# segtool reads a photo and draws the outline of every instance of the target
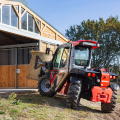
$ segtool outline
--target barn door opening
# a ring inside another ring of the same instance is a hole
[[[15,88],[15,49],[3,49],[5,50],[0,50],[0,88],[9,88],[7,87],[11,88]]]
[[[31,58],[31,52],[30,54],[31,50],[38,50],[38,47],[29,47],[27,48],[18,48],[17,51],[17,88],[36,88],[37,86],[37,81],[35,80],[27,79],[27,78],[29,67],[30,62]]]

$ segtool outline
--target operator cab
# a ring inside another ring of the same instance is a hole
[[[78,40],[80,41],[70,42],[72,43],[74,47],[72,47],[71,59],[71,63],[70,66],[71,64],[71,69],[74,68],[92,68],[90,67],[91,63],[92,49],[94,49],[100,46],[99,45],[97,42],[89,40]]]

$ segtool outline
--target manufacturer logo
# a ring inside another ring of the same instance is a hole
[[[106,81],[102,80],[102,82],[108,82],[110,81]]]

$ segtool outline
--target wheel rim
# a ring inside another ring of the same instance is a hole
[[[49,85],[50,85],[50,81],[48,79],[44,79],[41,83],[41,87],[42,91],[47,92],[50,90],[50,86],[49,87],[47,87],[49,83]]]

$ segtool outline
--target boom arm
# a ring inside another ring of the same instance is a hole
[[[45,67],[46,63],[42,61],[40,57],[37,55],[35,60],[35,64],[34,69],[36,69],[42,66],[43,67]],[[38,64],[39,64],[39,65],[38,66]]]

